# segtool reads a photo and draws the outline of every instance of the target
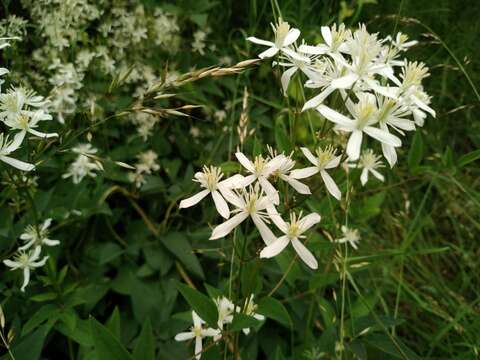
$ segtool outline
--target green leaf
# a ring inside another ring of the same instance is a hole
[[[258,313],[265,315],[265,316],[274,320],[290,328],[292,327],[292,321],[288,312],[282,303],[274,298],[270,297],[266,297],[261,300],[258,304]]]
[[[18,343],[13,347],[12,352],[16,360],[36,360],[40,358],[41,353],[44,343],[46,337],[48,333],[50,328],[49,324],[45,324],[34,332],[30,334],[24,338]],[[5,358],[10,359],[8,356]]]
[[[414,136],[413,140],[408,156],[408,165],[410,169],[413,169],[417,167],[420,163],[423,157],[424,148],[422,136],[420,131],[417,131]]]
[[[41,307],[27,322],[24,326],[22,330],[22,337],[26,335],[32,331],[41,324],[48,319],[52,319],[54,317],[58,318],[58,311],[59,309],[55,306],[51,304],[48,304]]]
[[[189,270],[194,274],[202,279],[206,278],[200,264],[197,258],[193,253],[190,243],[185,235],[181,233],[176,232],[172,232],[165,236],[160,237],[162,242],[168,250],[174,254],[185,266]]]
[[[155,347],[151,324],[149,319],[145,320],[141,333],[138,339],[135,347],[133,353],[133,358],[136,360],[155,360]]]
[[[179,291],[195,312],[205,321],[211,326],[216,328],[217,326],[218,314],[216,306],[214,302],[210,298],[198,291],[186,285],[176,281],[176,286]]]
[[[420,357],[417,355],[397,338],[394,338],[395,342],[389,337],[383,334],[371,334],[366,336],[364,340],[365,343],[383,352],[396,358],[403,359],[416,360],[420,360]]]
[[[118,360],[134,360],[131,356],[114,335],[109,329],[100,323],[92,317],[90,319],[90,327],[93,340],[94,344],[95,352],[98,360],[109,360],[113,359]]]
[[[118,339],[120,339],[121,324],[120,321],[120,314],[117,306],[115,308],[112,313],[106,324],[106,326],[114,336]]]
[[[457,162],[459,167],[461,168],[472,162],[477,160],[480,159],[480,149],[478,149],[463,155],[459,158]]]

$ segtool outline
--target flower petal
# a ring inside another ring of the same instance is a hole
[[[291,241],[294,248],[297,253],[304,263],[312,269],[314,269],[314,270],[318,268],[318,263],[313,254],[296,238]]]
[[[237,159],[244,168],[250,172],[253,173],[255,172],[255,168],[253,163],[241,152],[236,152],[235,155]]]
[[[263,45],[271,47],[275,46],[275,44],[273,42],[256,38],[257,37],[249,37],[245,39],[256,44]]]
[[[279,201],[279,196],[278,192],[272,184],[264,177],[260,177],[258,180],[261,186],[268,198],[273,204],[278,205],[280,200]]]
[[[210,192],[209,190],[205,189],[194,195],[188,198],[181,201],[179,207],[180,208],[187,208],[195,205],[208,195]]]
[[[300,169],[291,170],[290,177],[296,179],[301,179],[309,177],[319,172],[319,168],[316,166],[312,167],[311,167]]]
[[[364,168],[361,173],[360,179],[361,181],[362,186],[363,186],[367,183],[368,179],[368,170]]]
[[[327,45],[330,46],[332,45],[332,40],[331,29],[327,26],[322,26],[321,29],[321,33],[324,40]]]
[[[291,185],[298,193],[302,194],[307,195],[311,194],[310,188],[306,185],[302,183],[294,178],[289,176],[285,176],[286,180],[290,186]]]
[[[402,143],[401,142],[400,138],[385,131],[371,126],[366,126],[363,130],[364,132],[373,138],[383,143],[396,147],[400,147]]]
[[[215,191],[212,192],[212,196],[215,204],[215,206],[218,212],[223,218],[228,219],[230,215],[230,211],[228,206],[225,200],[219,192],[215,190]]]
[[[318,106],[336,89],[331,86],[327,86],[324,90],[317,95],[306,102],[305,103],[302,109],[302,111],[308,110],[309,109],[318,107]]]
[[[382,143],[382,148],[383,154],[389,164],[392,169],[395,164],[396,164],[397,160],[397,154],[395,148],[396,147]]]
[[[256,214],[252,214],[251,217],[256,226],[259,231],[262,238],[267,245],[269,245],[274,242],[277,238],[260,217]]]
[[[307,148],[305,147],[301,147],[301,150],[305,157],[315,166],[316,166],[318,165],[318,161],[317,157],[313,155],[311,151]]]
[[[242,222],[249,216],[246,212],[240,212],[228,220],[214,228],[210,238],[210,240],[213,240],[221,238],[227,235],[237,226]]]
[[[338,187],[334,181],[328,173],[324,170],[323,170],[321,171],[320,172],[321,176],[327,188],[328,192],[338,200],[342,199],[341,198],[341,193]]]
[[[360,152],[362,141],[363,136],[362,131],[358,130],[354,130],[349,138],[347,145],[346,152],[350,160],[354,161],[359,159],[360,155]]]
[[[258,55],[258,56],[260,59],[269,58],[274,56],[278,53],[279,49],[275,47],[271,47]]]
[[[22,286],[20,290],[23,292],[25,291],[25,289],[29,282],[30,278],[30,268],[27,266],[23,268],[23,274],[24,278]]]
[[[282,47],[281,51],[295,60],[309,64],[311,60],[307,57],[300,54],[289,48],[283,47]]]
[[[281,82],[284,95],[286,95],[288,88],[289,83],[291,78],[293,75],[298,69],[298,68],[294,66],[284,71],[284,72],[281,77]]]
[[[288,236],[284,235],[275,240],[273,243],[265,247],[260,253],[260,258],[271,258],[277,255],[283,250],[285,249],[289,242],[289,240]]]
[[[35,169],[35,165],[28,163],[12,158],[8,156],[1,156],[0,154],[0,160],[1,160],[10,165],[20,170],[25,171],[30,171],[34,169]]]
[[[321,216],[317,213],[312,213],[302,218],[299,223],[299,228],[301,229],[301,233],[305,232],[306,231],[316,224],[321,221]]]
[[[282,46],[286,46],[290,45],[296,41],[300,35],[301,34],[299,29],[295,28],[291,28],[293,29],[290,29],[285,37]]]
[[[177,341],[184,341],[192,339],[196,336],[195,335],[193,332],[183,332],[178,334],[177,334],[174,339]]]
[[[331,82],[331,86],[335,89],[347,89],[351,88],[354,83],[359,79],[358,75],[354,73],[350,73],[346,75],[336,79]]]
[[[321,105],[317,107],[317,111],[327,119],[333,122],[346,128],[354,129],[355,122],[347,117],[328,107],[324,105]]]
[[[272,221],[277,227],[279,229],[284,233],[287,233],[288,229],[288,227],[286,223],[273,205],[267,207],[267,212],[269,216]]]
[[[319,55],[324,54],[328,51],[328,47],[327,47],[324,45],[313,46],[309,45],[302,44],[298,49],[299,52],[307,54],[315,55]]]

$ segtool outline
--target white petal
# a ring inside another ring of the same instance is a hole
[[[328,50],[328,48],[326,46],[322,45],[314,46],[302,44],[298,49],[299,52],[307,54],[316,55],[325,54]]]
[[[194,355],[195,353],[195,358],[198,360],[201,358],[202,350],[202,338],[200,337],[196,337],[195,340],[195,350]]]
[[[48,246],[56,246],[60,244],[60,241],[59,240],[45,239],[41,242],[44,244]]]
[[[304,263],[312,269],[317,269],[318,267],[318,263],[314,256],[313,255],[298,239],[293,239],[291,242],[297,253]]]
[[[346,152],[350,160],[354,161],[359,159],[360,155],[360,152],[362,141],[363,136],[362,131],[358,130],[354,130],[348,140]]]
[[[320,214],[315,213],[311,213],[300,220],[299,225],[300,228],[302,233],[306,231],[319,222],[320,222],[321,218]]]
[[[325,118],[333,122],[346,128],[350,128],[353,129],[354,125],[354,121],[345,116],[330,108],[324,105],[321,105],[317,107],[317,109]]]
[[[192,339],[196,336],[195,335],[193,332],[183,332],[178,334],[177,334],[174,339],[177,341],[184,341]]]
[[[416,129],[414,121],[408,119],[396,117],[390,117],[388,120],[388,124],[406,131],[413,131]]]
[[[220,191],[225,188],[234,189],[239,188],[244,186],[242,185],[244,178],[245,177],[240,174],[236,174],[218,183],[217,187],[218,187]]]
[[[285,235],[280,237],[271,244],[265,247],[260,253],[260,258],[271,258],[277,255],[287,246],[289,242],[289,238]]]
[[[347,89],[351,88],[354,83],[359,79],[358,75],[354,73],[349,73],[349,74],[342,77],[336,79],[331,82],[331,86],[335,89]]]
[[[180,208],[187,208],[195,205],[208,195],[210,191],[205,189],[194,195],[188,198],[181,201],[179,207]]]
[[[17,262],[7,259],[5,260],[3,260],[4,265],[6,265],[8,267],[12,268],[12,270],[14,270],[20,267],[20,264]]]
[[[278,192],[272,184],[264,177],[260,177],[258,180],[262,188],[265,192],[270,201],[274,204],[277,205],[279,204],[279,196]]]
[[[288,229],[288,227],[286,223],[273,205],[267,207],[267,212],[269,216],[272,221],[283,233],[287,233]]]
[[[309,149],[305,147],[301,147],[301,150],[304,155],[312,164],[316,166],[318,165],[318,161],[317,157],[313,155]]]
[[[215,191],[212,192],[212,196],[215,204],[215,206],[218,212],[223,218],[228,219],[230,215],[230,211],[228,206],[226,202],[219,192],[215,190]]]
[[[58,137],[58,134],[56,133],[46,133],[40,132],[30,128],[28,131],[30,133],[41,138],[47,138]]]
[[[323,91],[314,97],[307,101],[304,105],[302,109],[302,111],[309,109],[318,107],[335,89],[331,86],[327,86]]]
[[[338,187],[334,181],[328,173],[324,170],[320,171],[321,176],[330,194],[336,198],[338,200],[342,199],[341,198],[341,193]]]
[[[274,56],[278,53],[279,49],[275,47],[271,47],[258,55],[260,59],[269,58]]]
[[[34,169],[35,169],[35,165],[31,164],[12,158],[8,156],[0,156],[0,160],[1,160],[10,165],[20,170],[25,171],[30,171]]]
[[[245,169],[252,173],[256,172],[255,171],[255,168],[253,163],[241,152],[236,152],[235,155],[237,159]]]
[[[30,279],[30,270],[28,266],[24,268],[23,271],[24,278],[22,286],[20,290],[23,292],[28,284]]]
[[[221,238],[227,235],[237,226],[242,222],[249,216],[246,212],[240,212],[228,220],[214,228],[214,229],[210,238],[210,240],[213,240]]]
[[[286,46],[290,45],[296,41],[300,35],[300,30],[296,28],[291,28],[293,29],[290,29],[286,36],[282,45],[282,46]]]
[[[423,110],[429,113],[434,117],[436,116],[436,115],[435,111],[424,102],[414,95],[411,95],[411,97],[415,104]]]
[[[289,48],[284,47],[280,50],[295,60],[303,62],[308,64],[311,60],[307,57],[300,54]]]
[[[275,46],[275,44],[273,42],[256,38],[257,37],[249,37],[245,40],[247,40],[254,43],[261,45],[263,45],[271,47]]]
[[[397,154],[395,148],[396,147],[382,143],[382,148],[383,154],[389,164],[392,169],[395,164],[396,164],[397,160]]]
[[[371,169],[372,174],[379,180],[383,182],[384,180],[384,176],[375,169]]]
[[[257,214],[252,214],[251,217],[256,226],[259,231],[262,238],[267,245],[269,245],[275,241],[276,239],[275,235],[273,233],[264,222]]]
[[[311,194],[311,192],[308,186],[304,184],[292,177],[289,177],[285,176],[286,180],[298,193],[306,195]]]
[[[364,168],[361,173],[360,179],[361,181],[362,186],[363,186],[367,183],[368,179],[368,170]]]
[[[49,218],[47,219],[43,222],[41,229],[43,230],[43,231],[49,228],[51,224],[52,220],[53,219]]]
[[[321,33],[324,40],[327,45],[330,46],[332,45],[332,37],[330,28],[327,26],[322,26],[321,29]]]
[[[374,127],[368,126],[366,126],[363,130],[365,133],[379,141],[386,144],[397,147],[400,147],[402,143],[401,142],[400,138],[385,131]]]
[[[202,336],[205,337],[218,337],[216,336],[220,335],[220,330],[211,328],[207,328],[202,330]],[[231,322],[230,320],[229,324]],[[233,317],[232,318],[233,320]]]
[[[14,140],[13,141],[5,150],[7,154],[12,152],[18,149],[23,141],[25,137],[26,133],[26,131],[21,131],[14,136]]]
[[[316,166],[312,167],[311,167],[300,169],[291,170],[290,177],[296,179],[301,179],[309,177],[319,172],[319,168]]]
[[[45,256],[43,259],[37,262],[32,262],[31,261],[30,266],[36,268],[44,266],[49,257],[50,256]],[[39,249],[40,247],[41,246],[37,246],[37,248]]]
[[[206,322],[202,319],[200,317],[195,311],[192,311],[192,318],[194,327],[202,327],[200,326]]]
[[[285,71],[284,72],[281,77],[281,82],[284,94],[286,95],[288,88],[289,83],[292,76],[298,69],[298,68],[294,66]]]
[[[325,169],[330,169],[335,168],[340,164],[341,156],[342,155],[334,157],[332,160],[331,160],[325,165]]]

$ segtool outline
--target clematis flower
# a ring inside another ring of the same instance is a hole
[[[32,171],[35,167],[34,165],[15,159],[9,156],[13,152],[19,148],[23,139],[22,133],[17,133],[14,137],[13,141],[9,141],[7,136],[4,137],[4,133],[0,133],[0,160],[20,170],[25,171]]]
[[[358,230],[349,228],[343,225],[341,228],[342,234],[343,232],[343,237],[340,238],[335,240],[336,243],[346,243],[353,247],[356,251],[358,248],[358,243],[360,240],[360,235]]]
[[[259,58],[263,59],[272,57],[276,55],[277,53],[282,52],[297,60],[302,61],[309,61],[309,58],[298,54],[293,50],[289,46],[293,44],[297,40],[300,35],[300,31],[296,28],[290,28],[290,25],[286,22],[285,22],[280,18],[277,24],[271,24],[273,31],[275,35],[275,42],[259,39],[255,37],[248,37],[247,40],[260,45],[268,46],[269,48],[260,54],[259,53]]]
[[[20,290],[23,292],[28,284],[30,279],[30,272],[36,268],[44,266],[49,256],[45,256],[43,259],[39,260],[42,247],[38,246],[33,250],[28,251],[30,252],[20,251],[14,256],[13,260],[8,259],[3,261],[4,264],[12,270],[22,269],[24,277],[23,284]]]
[[[274,224],[285,234],[264,248],[260,253],[260,258],[270,258],[275,256],[282,252],[290,242],[298,255],[306,265],[313,269],[318,269],[318,262],[312,254],[303,244],[300,239],[305,237],[304,233],[320,221],[321,217],[316,213],[312,213],[302,218],[300,213],[298,217],[294,212],[290,213],[290,222],[286,223],[277,212],[271,209],[270,216]]]
[[[245,177],[242,183],[243,187],[245,187],[257,180],[261,187],[272,202],[277,205],[279,204],[279,197],[278,192],[268,180],[269,176],[281,166],[285,156],[282,154],[276,156],[270,159],[265,159],[260,155],[255,157],[253,162],[248,159],[243,153],[237,152],[235,155],[241,164],[250,174]]]
[[[381,157],[376,155],[371,149],[366,149],[362,154],[360,158],[357,166],[363,169],[362,170],[360,178],[362,186],[366,184],[368,180],[368,174],[371,173],[379,180],[383,182],[385,177],[377,171],[377,169],[384,166],[380,160]]]
[[[303,44],[299,47],[299,51],[303,52],[307,54],[315,55],[328,54],[336,54],[341,52],[345,53],[347,49],[345,42],[347,38],[351,37],[351,31],[347,29],[343,23],[338,26],[338,30],[335,23],[332,27],[324,26],[321,27],[321,33],[325,43],[314,46],[308,45],[303,45]]]
[[[195,339],[195,348],[194,353],[197,360],[201,358],[203,346],[202,342],[204,337],[214,337],[220,335],[220,330],[211,328],[204,328],[203,325],[206,322],[198,316],[195,311],[192,311],[192,315],[193,325],[188,332],[182,332],[176,335],[175,338],[176,341],[186,341],[191,339]]]
[[[213,300],[217,307],[218,317],[218,321],[217,323],[218,329],[223,330],[224,325],[231,323],[233,319],[233,316],[235,305],[227,298],[223,296]],[[220,333],[214,337],[214,341],[220,339],[221,335]]]
[[[302,147],[301,149],[305,157],[315,166],[302,169],[297,169],[292,171],[291,174],[294,178],[299,179],[309,177],[319,172],[329,193],[339,201],[341,198],[341,192],[332,178],[326,170],[337,167],[340,163],[341,155],[336,156],[336,150],[332,146],[328,146],[323,149],[319,147],[316,151],[316,157],[311,153],[309,149]]]
[[[293,171],[293,166],[294,168],[296,162],[292,158],[293,152],[288,156],[284,156],[283,160],[281,164],[277,170],[273,172],[273,176],[277,177],[288,183],[291,186],[300,194],[307,194],[305,195],[312,194],[308,186],[304,184],[297,180],[296,175]],[[277,156],[273,150],[271,150],[271,158]]]
[[[229,234],[233,229],[239,225],[249,217],[250,217],[256,226],[262,238],[267,245],[272,243],[276,238],[275,236],[266,224],[270,221],[266,209],[274,205],[259,187],[257,183],[255,186],[252,186],[237,193],[233,193],[227,196],[227,200],[237,208],[231,212],[236,213],[233,217],[221,224],[215,227],[211,235],[210,240],[214,240],[222,238]]]
[[[51,115],[47,114],[43,110],[39,110],[35,112],[30,114],[23,114],[13,118],[8,118],[3,122],[13,130],[20,130],[19,136],[21,137],[22,141],[26,134],[29,133],[35,136],[42,138],[47,138],[58,137],[58,133],[44,133],[36,130],[39,121],[50,120],[52,119]]]
[[[98,150],[89,143],[84,144],[79,144],[72,148],[72,152],[79,154],[76,159],[69,167],[67,172],[61,176],[64,178],[68,178],[72,177],[73,184],[78,184],[82,181],[84,177],[88,176],[93,178],[97,176],[96,171],[104,170],[100,161],[96,160],[94,157]]]
[[[243,309],[243,313],[256,319],[257,320],[261,321],[265,320],[265,316],[261,314],[256,313],[257,307],[257,303],[256,305],[253,299],[254,299],[254,294],[251,294],[242,310],[238,305],[235,309],[237,313],[242,311]],[[245,335],[248,335],[250,332],[250,328],[243,328],[242,330]]]
[[[37,229],[35,226],[29,225],[26,227],[24,233],[20,234],[20,239],[24,241],[26,245],[19,247],[19,250],[26,250],[34,246],[55,246],[61,243],[59,240],[53,240],[48,238],[49,233],[48,228],[50,227],[52,220],[51,218],[45,220],[41,226]]]
[[[371,94],[363,93],[358,95],[359,100],[356,104],[346,101],[347,108],[354,119],[351,119],[328,107],[323,104],[316,108],[325,118],[335,123],[335,128],[342,131],[351,132],[347,145],[346,153],[351,161],[359,159],[363,137],[363,133],[383,143],[396,147],[401,147],[401,140],[397,137],[383,130],[372,126],[378,122],[377,114],[378,110],[376,104],[376,97]]]
[[[199,183],[204,190],[180,202],[179,208],[187,208],[195,205],[209,194],[211,194],[218,212],[223,218],[228,219],[230,215],[230,211],[227,203],[223,196],[227,196],[231,193],[231,189],[239,186],[244,177],[238,174],[222,181],[223,175],[220,168],[212,166],[210,167],[204,166],[203,172],[197,172],[194,176],[194,181]]]

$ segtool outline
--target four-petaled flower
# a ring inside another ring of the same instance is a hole
[[[48,258],[46,255],[43,259],[39,260],[41,251],[41,247],[37,245],[34,249],[27,252],[21,250],[17,252],[14,256],[13,260],[7,259],[2,262],[7,266],[11,268],[11,270],[15,270],[19,269],[23,270],[23,274],[24,278],[21,290],[23,292],[28,284],[30,279],[30,271],[36,268],[44,266],[44,265]]]

